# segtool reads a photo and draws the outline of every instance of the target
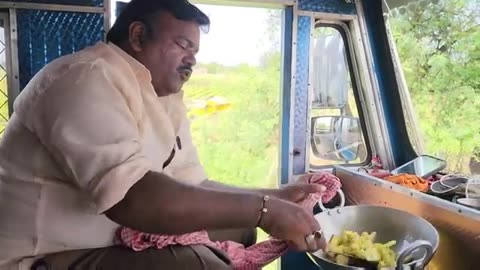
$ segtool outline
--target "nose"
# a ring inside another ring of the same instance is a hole
[[[184,64],[187,64],[192,67],[196,65],[197,61],[196,60],[195,54],[191,53],[190,53],[186,55],[183,60]]]

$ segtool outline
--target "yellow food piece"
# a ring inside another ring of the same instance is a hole
[[[349,258],[343,255],[337,255],[335,259],[336,259],[336,263],[339,264],[344,265],[348,265],[349,261]]]
[[[378,243],[374,243],[376,233],[374,232],[370,234],[366,232],[359,234],[352,231],[344,231],[341,235],[332,237],[327,247],[327,252],[332,252],[337,254],[336,260],[338,264],[348,265],[348,257],[345,261],[345,256],[353,257],[372,262],[378,263],[378,268],[389,267],[396,267],[396,253],[391,249],[396,243],[396,241],[391,241],[384,244]],[[338,255],[345,255],[340,258]]]

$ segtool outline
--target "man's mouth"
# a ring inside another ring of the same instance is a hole
[[[192,72],[192,69],[189,68],[179,69],[180,76],[183,82],[184,80],[184,82],[188,81],[191,76]]]

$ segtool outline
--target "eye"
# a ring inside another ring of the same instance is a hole
[[[180,40],[176,42],[177,45],[181,47],[181,48],[185,50],[186,49],[188,48],[188,43],[186,41]]]

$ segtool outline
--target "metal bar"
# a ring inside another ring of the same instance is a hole
[[[364,119],[360,119],[364,121],[366,128],[366,132],[363,136],[365,140],[365,135],[366,135],[370,149],[371,153],[371,157],[375,154],[376,156],[376,151],[377,147],[373,139],[375,133],[371,118],[368,114],[368,108],[366,104],[365,97],[365,92],[367,88],[362,87],[362,83],[360,74],[360,70],[368,69],[367,65],[364,61],[360,66],[357,58],[360,52],[355,50],[354,40],[352,32],[350,29],[351,25],[356,21],[350,21],[350,27],[344,23],[339,23],[342,27],[346,33],[347,40],[350,56],[351,54],[352,67],[355,83],[357,87],[359,93],[358,94],[360,104],[357,104],[362,113]],[[370,160],[367,161],[369,164]]]
[[[364,60],[368,68],[366,73],[368,80],[367,84],[370,89],[371,90],[366,92],[370,95],[370,106],[366,106],[371,112],[370,117],[377,126],[376,138],[379,145],[377,145],[377,150],[379,155],[382,160],[385,169],[395,168],[395,164],[392,146],[390,138],[388,134],[388,128],[384,116],[384,109],[382,99],[379,88],[380,88],[375,71],[372,48],[370,44],[368,33],[361,0],[357,0],[356,5],[358,17],[358,21],[353,21],[353,26],[357,28],[361,38],[362,42],[359,49],[363,52],[359,54],[364,56]]]
[[[2,22],[2,26],[4,30],[4,42],[5,46],[4,50],[5,54],[5,61],[6,59],[5,65],[6,75],[5,75],[7,82],[7,88],[5,93],[7,96],[8,108],[8,112],[9,116],[11,116],[13,103],[10,100],[13,93],[11,93],[12,88],[11,85],[12,77],[11,70],[12,70],[11,66],[11,62],[10,41],[10,21],[8,11],[6,12],[4,11],[0,13],[0,19]],[[7,119],[4,120],[8,121]]]
[[[281,53],[282,57],[281,70],[282,70],[281,79],[282,84],[281,87],[281,105],[280,114],[281,118],[280,133],[279,170],[279,178],[280,184],[284,184],[288,182],[289,176],[288,166],[289,162],[289,121],[290,113],[291,72],[292,50],[291,46],[293,25],[293,7],[287,7],[283,10],[282,23]]]
[[[111,24],[112,11],[111,8],[111,0],[104,0],[104,37],[104,41],[106,41],[106,37],[109,30],[110,30]]]
[[[7,70],[8,80],[8,92],[9,112],[10,116],[13,112],[13,105],[16,98],[20,93],[19,71],[18,54],[18,48],[17,25],[17,15],[15,9],[9,9],[9,28],[8,37],[9,43],[6,43],[7,49],[7,61],[10,65],[10,70]],[[7,31],[4,32],[7,33]]]
[[[307,11],[303,10],[299,10],[298,12],[299,16],[311,16],[317,19],[331,20],[336,21],[349,21],[356,20],[358,15],[340,14],[333,13],[317,12]]]
[[[305,159],[305,172],[308,172],[310,169],[310,149],[311,145],[310,141],[311,123],[311,116],[313,93],[313,83],[312,81],[314,69],[313,70],[314,60],[313,56],[314,54],[314,40],[313,36],[315,28],[315,17],[311,15],[310,20],[310,37],[309,60],[308,84],[307,91],[308,89],[307,99],[307,119],[305,135],[306,136],[305,154],[304,161]]]
[[[362,105],[364,109],[365,119],[373,131],[370,135],[370,139],[372,142],[372,155],[374,156],[380,154],[381,159],[386,155],[381,151],[377,151],[377,149],[383,149],[385,144],[383,140],[382,131],[379,121],[374,95],[372,87],[373,81],[372,83],[368,69],[369,66],[367,62],[365,49],[361,32],[358,25],[358,21],[353,21],[349,24],[352,31],[352,39],[354,40],[352,48],[354,50],[357,57],[356,61],[358,62],[359,70],[358,69],[360,86],[362,90],[361,97],[364,104]]]
[[[309,60],[310,62],[309,56],[311,17],[309,16],[298,16],[297,51],[297,57],[303,57],[298,59],[297,66],[295,96],[294,119],[294,142],[293,171],[293,175],[305,174],[305,162],[306,150],[305,148],[306,142],[305,132],[307,128],[307,114],[308,84]]]
[[[290,133],[289,140],[289,149],[288,153],[289,157],[288,168],[288,182],[293,181],[293,177],[294,149],[294,134],[295,122],[294,124],[295,116],[295,102],[296,92],[297,60],[297,54],[298,32],[298,6],[296,3],[293,8],[293,16],[292,39],[292,68],[290,94],[290,108],[289,115],[290,113],[289,132]]]
[[[34,3],[30,3],[6,2],[0,1],[0,8],[15,9],[26,9],[37,10],[60,11],[74,12],[95,13],[105,13],[105,7],[96,7],[86,6],[70,5],[50,4]]]
[[[282,8],[285,6],[292,6],[297,2],[294,0],[265,0],[261,1],[257,0],[193,0],[190,2],[197,4],[219,5],[226,6],[235,6],[250,7],[273,8]]]
[[[408,121],[411,125],[413,129],[414,134],[409,134],[412,135],[415,142],[415,146],[417,147],[416,151],[419,155],[424,154],[424,148],[425,150],[424,141],[422,135],[413,104],[409,91],[408,86],[402,67],[399,54],[391,32],[390,25],[388,20],[385,20],[388,39],[389,44],[390,43],[392,58],[395,70],[398,85],[399,85],[400,96],[402,97],[403,101],[403,105],[406,107],[405,112]]]

